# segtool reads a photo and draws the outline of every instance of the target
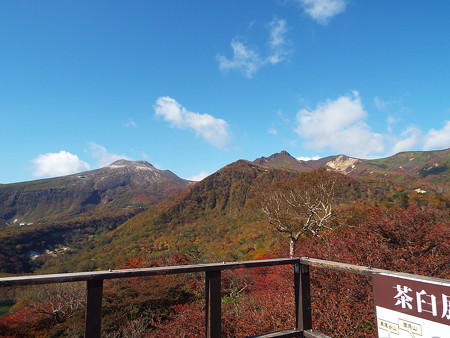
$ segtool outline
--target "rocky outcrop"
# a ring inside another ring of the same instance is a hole
[[[352,171],[356,168],[356,164],[360,162],[360,160],[355,158],[348,157],[343,155],[339,155],[335,160],[330,161],[326,163],[327,166],[337,171],[342,173],[347,174]]]

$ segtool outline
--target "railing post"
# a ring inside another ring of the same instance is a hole
[[[87,280],[87,302],[86,306],[85,327],[85,338],[100,338],[101,334],[101,316],[102,300],[103,284],[103,280]]]
[[[310,279],[309,266],[299,263],[294,263],[294,279],[295,293],[296,315],[296,329],[304,330],[308,330],[312,329],[311,303],[310,292]]]
[[[205,271],[205,291],[206,311],[205,315],[206,323],[206,338],[219,338],[221,335],[221,270],[216,270],[214,271]]]

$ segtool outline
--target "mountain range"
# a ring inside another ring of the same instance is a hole
[[[45,272],[79,271],[114,267],[114,262],[138,255],[145,255],[149,259],[179,252],[196,257],[197,262],[206,261],[253,259],[278,243],[255,208],[255,196],[275,181],[291,177],[300,171],[309,171],[323,167],[343,174],[342,203],[348,205],[356,203],[405,206],[411,203],[422,205],[431,204],[444,208],[449,207],[450,175],[450,149],[426,152],[405,152],[383,159],[365,160],[339,155],[308,161],[299,161],[285,151],[251,161],[241,160],[231,163],[197,183],[184,180],[169,171],[158,170],[147,162],[119,160],[104,168],[72,175],[28,182],[0,185],[0,218],[4,220],[0,227],[0,259],[0,271],[17,273],[32,271],[40,267]],[[57,247],[64,248],[68,253],[55,254]],[[17,261],[22,262],[21,268],[17,268]]]
[[[337,155],[309,161],[297,160],[284,150],[271,156],[258,158],[254,162],[258,164],[275,168],[281,168],[297,170],[313,170],[322,167],[342,173],[350,176],[361,177],[374,177],[395,179],[398,184],[402,183],[406,186],[414,185],[426,187],[441,192],[449,194],[450,190],[450,149],[434,151],[418,151],[402,152],[386,158],[368,160],[355,158],[344,155]]]
[[[169,170],[159,170],[149,163],[144,161],[135,161],[119,160],[103,168],[71,175],[27,182],[0,185],[0,223],[15,224],[33,223],[39,221],[54,219],[69,218],[90,211],[104,209],[114,209],[145,208],[182,191],[192,183],[179,177]]]

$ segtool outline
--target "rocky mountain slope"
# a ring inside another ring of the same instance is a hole
[[[258,158],[253,162],[265,166],[275,168],[287,168],[297,170],[311,170],[323,167],[348,175],[358,177],[369,177],[375,179],[383,179],[388,178],[405,187],[423,190],[431,189],[448,194],[450,193],[450,148],[436,151],[420,151],[402,152],[386,158],[369,160],[354,158],[343,155],[339,155],[322,158],[317,160],[303,161],[297,160],[285,151],[266,157]]]
[[[103,168],[72,175],[19,183],[0,185],[0,223],[16,224],[27,224],[46,219],[62,218],[79,214],[84,212],[109,208],[114,209],[120,209],[140,207],[145,207],[154,204],[167,197],[179,193],[193,182],[181,179],[169,170],[159,170],[149,163],[144,161],[133,161],[119,160]]]

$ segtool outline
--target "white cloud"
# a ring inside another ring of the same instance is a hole
[[[324,25],[328,23],[328,20],[340,13],[344,12],[347,4],[347,0],[298,0],[301,5],[306,13],[313,19],[320,24]]]
[[[250,47],[236,37],[232,40],[231,45],[233,52],[232,58],[230,59],[222,55],[217,55],[217,60],[219,64],[219,69],[223,71],[232,70],[242,71],[249,79],[262,67],[268,64],[277,64],[286,60],[287,56],[289,53],[288,48],[289,42],[286,38],[287,28],[287,22],[282,19],[274,18],[269,24],[269,38],[268,42],[269,50],[267,57],[262,57],[258,51]]]
[[[285,20],[276,18],[271,21],[269,25],[270,29],[270,34],[269,45],[271,49],[271,54],[267,57],[267,62],[274,64],[284,61],[288,53],[287,47],[289,43],[286,38],[287,28],[287,23]]]
[[[450,148],[450,121],[446,121],[446,123],[442,129],[438,130],[433,129],[429,130],[429,131],[425,137],[425,141],[423,147],[424,150],[432,150]]]
[[[156,116],[160,116],[170,123],[171,127],[183,129],[191,129],[196,133],[197,137],[201,137],[214,146],[223,149],[225,149],[230,142],[231,136],[228,123],[224,120],[216,118],[208,114],[202,114],[188,111],[175,100],[169,97],[161,97],[156,100],[154,108]]]
[[[40,155],[36,158],[32,160],[34,167],[33,176],[38,177],[50,176],[50,177],[67,175],[88,170],[90,169],[89,164],[79,159],[78,156],[65,151],[61,151],[57,153],[49,153]]]
[[[94,158],[96,159],[98,168],[99,167],[103,167],[108,165],[114,162],[115,161],[122,159],[130,160],[129,156],[123,155],[117,155],[109,152],[105,147],[94,142],[88,142],[88,144],[90,148],[90,155]]]
[[[188,179],[188,180],[195,181],[197,182],[202,180],[208,176],[210,175],[210,173],[203,171],[201,172],[200,173],[189,178]]]
[[[296,157],[297,160],[302,161],[317,160],[321,158],[320,156],[314,156],[312,157]]]
[[[413,149],[417,144],[421,142],[421,130],[415,127],[409,127],[401,133],[400,137],[394,144],[390,152],[390,154],[396,154],[403,151],[409,151]]]
[[[365,157],[384,151],[383,136],[373,132],[369,126],[364,121],[367,117],[367,113],[364,109],[358,92],[355,91],[348,95],[340,97],[334,101],[328,100],[324,103],[320,103],[315,110],[311,111],[304,109],[300,110],[297,114],[297,126],[295,129],[299,136],[306,140],[306,145],[311,148],[316,149],[330,148],[341,153],[357,157]]]
[[[253,75],[264,63],[259,54],[259,53],[251,49],[238,39],[238,38],[234,38],[231,43],[231,45],[233,52],[233,57],[230,59],[222,55],[218,55],[217,59],[219,63],[219,68],[224,71],[229,70],[233,70],[235,69],[243,72],[247,77],[251,78]]]

